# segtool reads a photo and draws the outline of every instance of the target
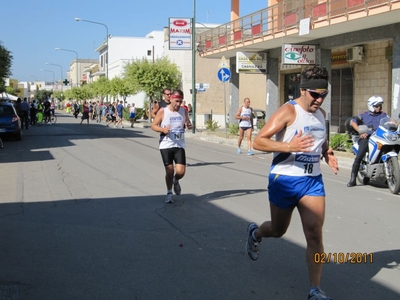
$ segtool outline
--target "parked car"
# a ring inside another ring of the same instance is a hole
[[[20,118],[19,118],[13,105],[11,102],[0,102],[0,136],[14,136],[17,141],[21,140],[21,125]]]

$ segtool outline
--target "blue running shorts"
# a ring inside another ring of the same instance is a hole
[[[282,209],[291,209],[295,207],[302,197],[307,196],[325,196],[324,184],[322,179],[322,175],[314,176],[292,176],[273,174],[269,174],[269,180],[268,189],[269,201],[278,207]]]

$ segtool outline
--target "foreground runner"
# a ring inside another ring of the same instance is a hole
[[[186,166],[185,143],[184,132],[185,134],[185,127],[191,129],[192,125],[188,117],[188,112],[184,109],[181,106],[183,99],[183,92],[180,90],[174,90],[171,95],[171,102],[164,108],[160,108],[155,117],[151,126],[153,130],[160,133],[159,146],[166,173],[165,177],[167,189],[166,203],[173,203],[172,186],[176,195],[181,195],[181,189],[179,181],[185,174]]]
[[[253,144],[254,149],[269,152],[274,152],[269,178],[268,192],[270,204],[271,220],[263,223],[259,227],[254,223],[250,223],[247,230],[248,235],[246,247],[248,254],[252,260],[258,260],[261,238],[280,237],[284,235],[290,223],[293,210],[297,208],[299,212],[307,244],[306,254],[310,283],[310,291],[308,296],[309,300],[329,299],[320,288],[320,283],[322,271],[322,264],[317,264],[314,259],[316,253],[323,253],[322,227],[324,222],[325,208],[325,192],[320,167],[321,154],[336,175],[338,168],[337,160],[326,140],[325,113],[320,107],[328,93],[328,73],[325,68],[311,67],[301,72],[300,87],[301,96],[284,104],[271,117],[256,137]],[[275,135],[276,140],[272,139]]]

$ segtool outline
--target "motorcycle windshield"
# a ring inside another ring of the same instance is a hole
[[[380,120],[380,126],[381,126],[390,132],[396,132],[398,128],[398,124],[392,119],[388,117],[385,117]]]

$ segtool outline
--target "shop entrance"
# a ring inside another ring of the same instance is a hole
[[[285,78],[284,98],[284,102],[286,102],[291,99],[296,99],[296,98],[300,97],[300,73],[294,73],[290,74],[286,74],[284,78]]]
[[[331,89],[331,132],[343,133],[345,132],[345,128],[344,124],[347,119],[352,116],[353,108],[353,68],[346,68],[344,69],[338,69],[332,70]]]

